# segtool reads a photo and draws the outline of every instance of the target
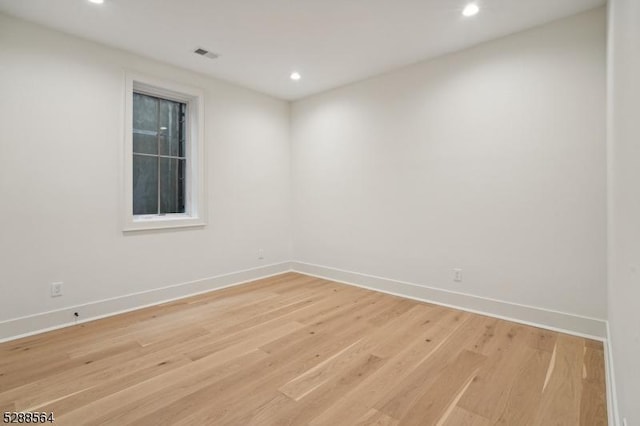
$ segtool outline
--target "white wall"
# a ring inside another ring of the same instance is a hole
[[[239,87],[0,15],[0,224],[0,321],[204,278],[290,259],[290,177],[289,104]],[[121,229],[121,165],[124,118],[124,98],[125,70],[132,70],[205,90],[205,132],[209,217],[209,225],[204,229],[124,234]],[[49,298],[49,282],[64,281],[64,297]],[[257,249],[265,250],[265,260],[257,260]]]
[[[640,426],[640,369],[637,364],[640,359],[640,83],[640,3],[636,0],[611,0],[609,4],[610,10],[609,23],[609,180],[609,317],[620,415],[627,418],[629,426]]]
[[[416,65],[293,103],[292,109],[294,249],[295,260],[602,319],[606,317],[605,9],[599,9],[481,45],[475,48]],[[452,268],[463,267],[463,283],[452,281]]]

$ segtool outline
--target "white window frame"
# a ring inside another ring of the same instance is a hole
[[[126,73],[125,113],[124,166],[124,231],[134,231],[173,228],[192,227],[201,227],[206,225],[206,205],[204,147],[204,96],[202,90],[165,81],[135,73]],[[133,215],[133,91],[186,104],[186,142],[185,150],[186,154],[185,213],[180,213],[157,215]]]

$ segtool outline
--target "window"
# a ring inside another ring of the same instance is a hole
[[[203,129],[201,117],[203,109],[203,97],[200,91],[142,77],[128,76],[127,81],[127,105],[126,112],[127,134],[125,140],[125,230],[137,230],[204,225],[204,178],[202,145]]]

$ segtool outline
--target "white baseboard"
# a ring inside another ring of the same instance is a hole
[[[156,289],[88,303],[56,310],[12,319],[0,322],[0,342],[7,341],[110,316],[191,296],[260,279],[290,271],[292,266],[289,261],[260,267],[178,284]],[[80,320],[74,320],[73,312],[78,312]]]
[[[614,362],[612,345],[611,342],[611,334],[608,321],[607,323],[607,338],[604,344],[605,366],[606,388],[609,425],[614,426],[620,426],[621,424],[618,408],[617,399],[617,394],[615,382]]]
[[[290,263],[293,270],[301,273],[361,287],[394,295],[437,304],[489,316],[597,340],[605,341],[607,334],[607,321],[583,316],[498,300],[461,293],[380,277],[323,266],[296,261]]]

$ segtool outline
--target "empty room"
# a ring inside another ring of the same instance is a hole
[[[640,0],[0,0],[0,409],[3,424],[112,425],[520,426],[587,425],[640,426]]]

